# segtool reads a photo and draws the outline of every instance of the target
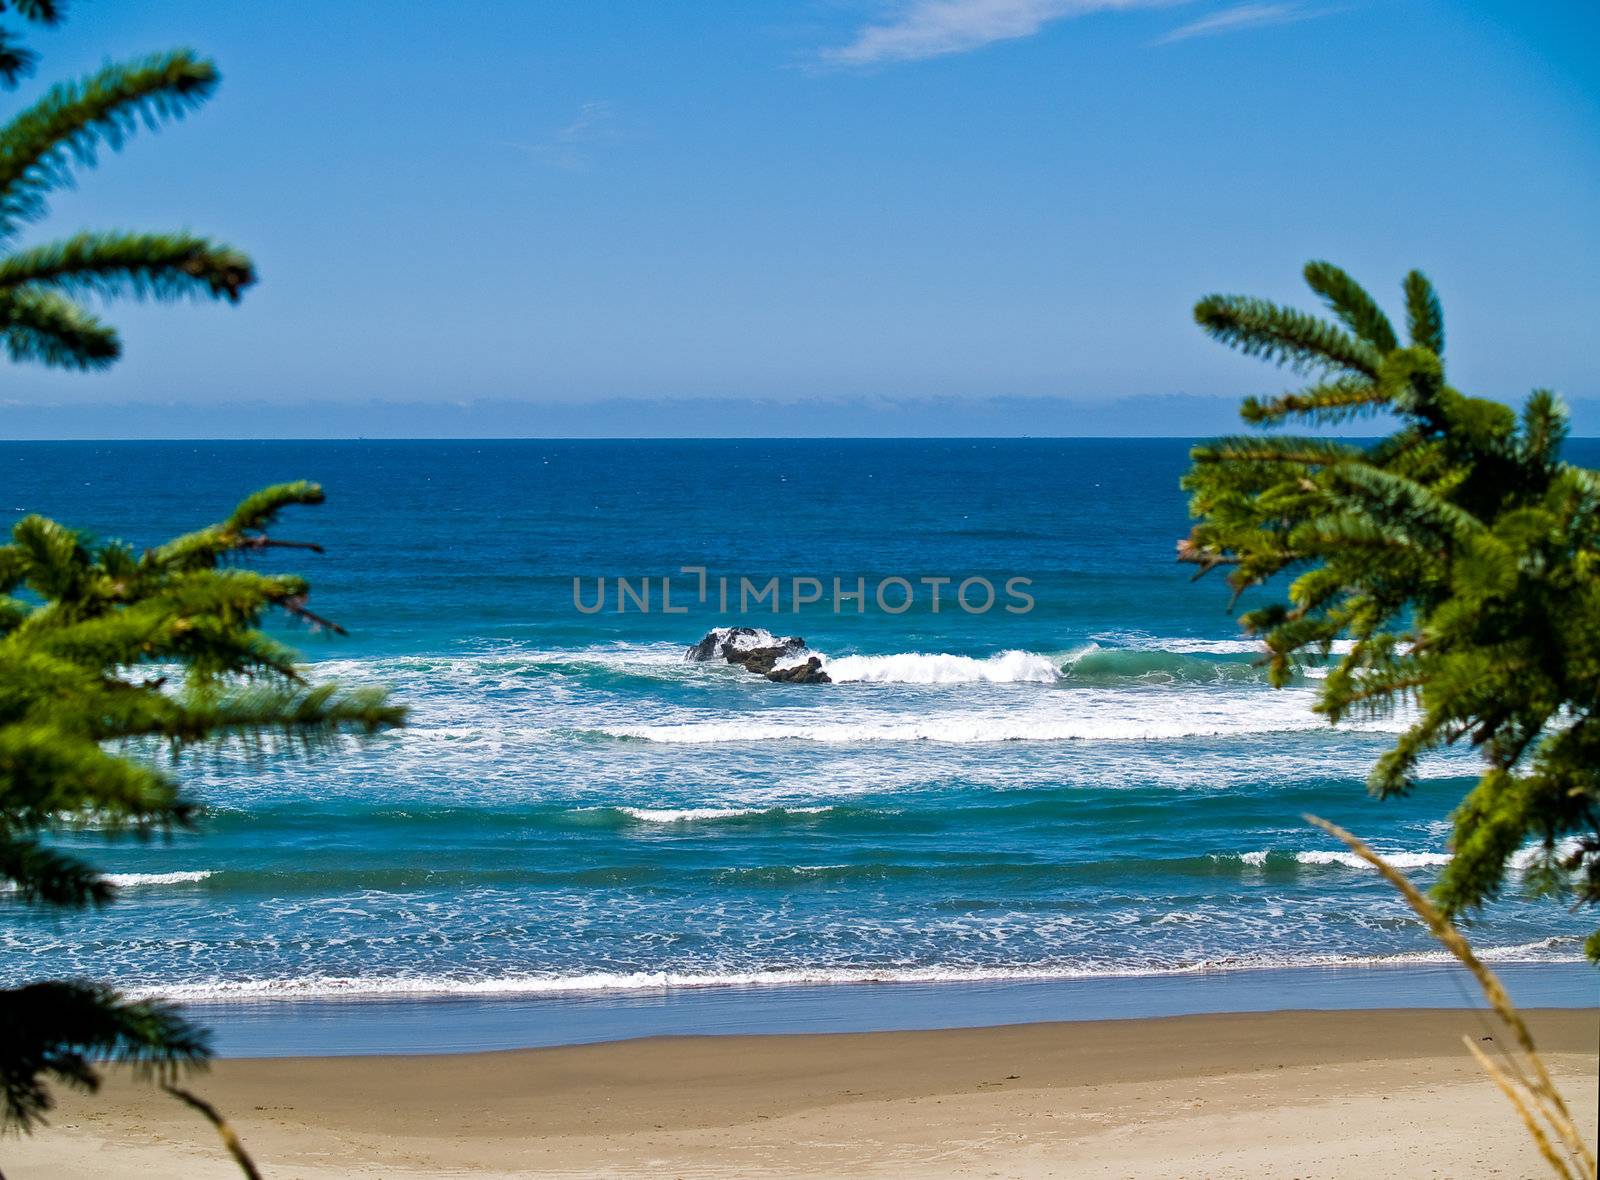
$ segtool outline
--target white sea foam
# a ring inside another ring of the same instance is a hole
[[[205,880],[214,875],[212,871],[193,870],[158,873],[141,873],[107,874],[103,877],[108,883],[120,888],[127,888],[192,883]]]
[[[1337,967],[1374,968],[1455,963],[1454,958],[1443,950],[1367,957],[1331,954],[1237,956],[1164,965],[1136,966],[1111,960],[1059,965],[1001,966],[805,967],[767,970],[594,972],[565,975],[513,974],[476,978],[437,976],[313,976],[267,979],[200,981],[124,989],[135,998],[163,998],[182,1002],[227,1000],[250,1001],[349,997],[471,995],[548,995],[735,987],[814,986],[864,984],[947,984],[1017,981],[1044,982],[1113,977],[1140,978],[1258,970]],[[1560,936],[1517,945],[1479,949],[1480,958],[1496,962],[1582,962],[1581,938]]]
[[[1452,860],[1451,854],[1443,852],[1379,852],[1390,865],[1401,869],[1442,867]],[[1368,868],[1367,863],[1351,851],[1312,851],[1298,853],[1296,859],[1301,863],[1315,865],[1338,865],[1356,868]],[[1508,863],[1509,872],[1516,874],[1524,872],[1544,853],[1542,848],[1536,845],[1526,847],[1513,854]],[[1581,842],[1574,837],[1558,842],[1554,853],[1558,858],[1569,856],[1581,847]]]
[[[721,633],[724,643],[738,651],[751,650],[755,648],[777,646],[783,641],[765,628],[752,628],[749,633],[738,632],[731,628],[716,628],[716,632]]]
[[[1075,714],[1055,715],[1032,712],[941,713],[929,715],[851,720],[812,719],[802,716],[781,720],[719,720],[600,728],[598,732],[616,737],[672,744],[712,744],[793,741],[833,744],[908,742],[979,744],[1008,742],[1121,741],[1151,741],[1323,730],[1327,723],[1308,711],[1240,708],[1230,715],[1216,709],[1186,709],[1184,701],[1173,701],[1158,709],[1087,709]]]
[[[1282,854],[1300,865],[1316,867],[1344,867],[1360,869],[1368,868],[1368,864],[1354,853],[1346,850],[1311,850]],[[1401,852],[1381,852],[1385,860],[1397,868],[1407,869],[1440,867],[1450,862],[1450,854],[1442,852]],[[1221,854],[1216,859],[1223,860],[1236,859],[1248,867],[1263,867],[1275,853],[1269,850],[1257,850],[1236,854]]]
[[[1352,851],[1345,850],[1315,850],[1295,853],[1295,860],[1300,864],[1314,866],[1339,866],[1361,869],[1369,869],[1368,863]],[[1450,862],[1451,854],[1442,852],[1380,852],[1381,856],[1392,866],[1400,869],[1442,867]]]
[[[1307,850],[1291,854],[1295,862],[1306,866],[1366,869],[1370,867],[1366,861],[1350,850]],[[1440,868],[1449,863],[1453,857],[1449,852],[1415,851],[1379,851],[1379,855],[1392,866],[1402,869]],[[1525,871],[1544,851],[1540,846],[1530,846],[1520,850],[1511,857],[1509,863],[1510,872],[1518,873]],[[1236,854],[1237,859],[1248,866],[1262,867],[1273,854],[1267,849]],[[1582,845],[1574,838],[1557,843],[1556,857],[1569,856]],[[1235,854],[1225,854],[1218,859],[1228,859]]]
[[[1538,845],[1530,845],[1513,854],[1509,864],[1514,871],[1521,872],[1526,870],[1536,861],[1544,856],[1544,849]],[[1554,853],[1557,858],[1569,857],[1581,849],[1582,843],[1578,837],[1569,837],[1556,843]]]
[[[207,879],[214,875],[213,871],[192,870],[160,873],[112,873],[100,875],[103,881],[117,888],[135,888],[196,883]],[[17,887],[14,882],[0,883],[0,892],[14,892]]]
[[[1145,632],[1102,632],[1091,637],[1096,641],[1119,649],[1205,655],[1265,654],[1265,644],[1259,639],[1237,638],[1216,639],[1156,636]],[[1353,648],[1353,641],[1341,639],[1333,642],[1331,652],[1336,655],[1348,654]]]
[[[1049,656],[1018,650],[1007,650],[985,658],[939,653],[905,653],[870,656],[847,656],[824,659],[824,669],[833,681],[839,683],[894,683],[928,685],[980,683],[1051,683],[1061,678],[1057,661]]]
[[[1263,654],[1265,649],[1262,641],[1246,639],[1202,639],[1152,636],[1141,633],[1101,633],[1092,637],[1098,644],[1109,648],[1147,652],[1167,652],[1175,654],[1206,655]]]
[[[712,821],[734,819],[781,812],[789,814],[822,814],[831,809],[825,806],[785,807],[775,805],[771,807],[746,807],[740,808],[718,807],[671,809],[658,808],[618,807],[618,811],[640,822],[659,824],[678,824],[702,821]]]
[[[1048,653],[1007,651],[984,658],[945,653],[907,652],[882,655],[829,655],[809,650],[798,657],[785,657],[786,663],[819,654],[832,668],[842,666],[834,680],[918,683],[952,683],[1030,681],[1046,682],[1058,678],[1061,665],[1086,652],[1131,652],[1221,656],[1265,654],[1263,642],[1254,639],[1159,636],[1144,632],[1098,632],[1083,646],[1057,656]],[[685,647],[681,644],[612,642],[565,649],[531,649],[512,644],[496,645],[471,655],[401,655],[317,660],[306,666],[313,674],[332,678],[404,680],[419,674],[432,681],[463,682],[493,681],[535,665],[599,666],[619,670],[671,671],[671,665],[683,665]],[[782,638],[763,628],[755,628],[752,635],[729,636],[728,642],[740,649],[778,644]],[[1331,649],[1336,656],[1350,652],[1352,641],[1336,640]],[[141,674],[174,670],[153,666],[140,668]]]

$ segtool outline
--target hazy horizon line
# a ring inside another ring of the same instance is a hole
[[[1188,438],[1257,431],[1240,420],[1236,395],[1155,394],[1098,400],[1042,395],[971,398],[949,396],[795,399],[675,398],[616,398],[567,402],[494,399],[463,401],[333,400],[198,402],[144,400],[91,405],[0,403],[0,436],[7,441],[153,441],[296,440],[691,439]],[[1380,415],[1322,428],[1290,427],[1299,432],[1364,438],[1389,432],[1390,420]],[[1600,397],[1569,400],[1574,435],[1600,435]]]

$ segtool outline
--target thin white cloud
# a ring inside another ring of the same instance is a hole
[[[1183,0],[906,0],[890,19],[864,27],[850,43],[823,52],[822,60],[833,65],[856,67],[925,59],[971,51],[996,42],[1031,37],[1052,22],[1099,13],[1162,7]]]
[[[1155,44],[1169,44],[1197,38],[1254,28],[1291,23],[1322,15],[1322,11],[1309,11],[1294,3],[1241,4],[1206,16],[1173,30],[1159,39]]]
[[[533,157],[553,167],[575,171],[587,168],[590,149],[599,144],[617,140],[621,136],[615,104],[607,100],[591,100],[581,104],[577,116],[539,142],[519,144]]]

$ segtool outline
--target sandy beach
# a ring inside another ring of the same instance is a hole
[[[854,1176],[1149,1177],[1534,1176],[1541,1171],[1516,1118],[1470,1060],[1459,1038],[1499,1035],[1486,1016],[1467,1011],[1391,1010],[1196,1016],[899,1033],[653,1039],[561,1048],[434,1056],[229,1060],[191,1084],[226,1112],[268,1176]],[[45,1133],[3,1145],[3,1171],[13,1179],[102,1176],[236,1176],[199,1116],[147,1087],[117,1076],[97,1099],[68,1095]],[[1548,1061],[1593,1140],[1600,1011],[1541,1010],[1532,1019]]]

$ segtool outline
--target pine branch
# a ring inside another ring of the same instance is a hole
[[[333,683],[294,691],[247,689],[224,694],[200,694],[166,700],[164,709],[150,711],[136,722],[129,720],[118,727],[117,738],[158,737],[183,745],[240,738],[257,745],[272,742],[280,748],[296,746],[313,749],[346,732],[370,734],[404,723],[405,709],[388,704],[382,690],[341,692]]]
[[[1392,324],[1369,294],[1343,270],[1327,262],[1313,261],[1305,267],[1304,276],[1308,284],[1328,305],[1349,329],[1381,353],[1386,353],[1397,347],[1398,341]]]
[[[1292,415],[1320,425],[1340,422],[1387,407],[1391,397],[1385,389],[1366,378],[1344,378],[1311,386],[1305,389],[1268,399],[1246,396],[1241,405],[1241,419],[1253,425],[1277,425]]]
[[[229,555],[308,544],[276,541],[264,531],[290,504],[319,504],[323,492],[313,484],[293,482],[249,496],[225,521],[137,556],[124,544],[102,544],[42,516],[23,517],[0,553],[0,878],[13,881],[24,903],[69,907],[103,903],[115,895],[108,881],[42,837],[65,826],[92,820],[101,830],[148,835],[191,824],[195,807],[180,795],[175,778],[141,759],[162,743],[174,753],[204,743],[239,743],[250,751],[311,752],[403,723],[405,714],[378,690],[348,691],[331,684],[307,687],[289,650],[256,628],[261,614],[273,605],[326,624],[305,608],[306,580],[223,564]],[[129,1060],[170,1080],[177,1066],[206,1056],[203,1037],[163,1008],[129,1003],[96,984],[52,983],[0,993],[0,1119],[31,1128],[51,1106],[50,1082],[95,1088],[101,1059]],[[180,687],[166,686],[167,676],[139,678],[138,667],[151,661],[179,666]]]
[[[152,130],[162,121],[180,117],[210,96],[220,78],[216,66],[185,49],[106,68],[77,82],[54,85],[38,102],[0,129],[0,238],[14,234],[21,224],[42,216],[48,191],[71,184],[71,165],[93,166],[99,144],[118,149],[141,123]]]
[[[260,550],[276,548],[301,550],[321,555],[327,551],[320,543],[284,540],[262,536],[247,536],[240,542],[239,548],[245,550]]]
[[[29,617],[33,608],[22,600],[11,596],[0,596],[0,639],[8,634]]]
[[[1439,356],[1426,348],[1412,346],[1392,351],[1386,356],[1380,370],[1378,385],[1398,412],[1416,419],[1423,428],[1436,434],[1449,434],[1457,423],[1451,421],[1449,401],[1454,400],[1460,409],[1467,400],[1446,387],[1442,362]]]
[[[93,294],[106,298],[127,294],[142,299],[170,300],[187,296],[210,296],[237,302],[244,288],[256,281],[250,259],[236,250],[190,234],[119,234],[83,233],[62,241],[21,250],[0,259],[0,290],[25,285],[58,289],[67,294]]]
[[[102,749],[96,741],[42,720],[0,725],[0,797],[5,798],[5,816],[13,828],[37,830],[48,827],[61,815],[90,813],[111,830],[130,828],[140,831],[164,830],[189,824],[194,808],[178,796],[176,784],[167,776],[146,765],[115,756]]]
[[[1420,271],[1414,270],[1406,275],[1403,286],[1407,304],[1409,337],[1413,346],[1425,348],[1442,357],[1444,352],[1445,338],[1442,308],[1436,293],[1428,279]]]
[[[1293,414],[1329,422],[1363,409],[1388,408],[1406,421],[1381,441],[1358,448],[1297,438],[1223,439],[1197,447],[1183,481],[1196,522],[1178,555],[1204,570],[1226,563],[1234,596],[1286,572],[1296,574],[1286,597],[1247,612],[1239,622],[1267,644],[1270,683],[1282,686],[1306,661],[1328,661],[1336,636],[1355,640],[1350,652],[1330,666],[1314,707],[1332,722],[1386,716],[1412,700],[1422,713],[1372,769],[1368,789],[1381,796],[1409,790],[1422,753],[1454,742],[1472,746],[1489,768],[1455,813],[1454,857],[1440,877],[1437,894],[1453,910],[1483,905],[1503,890],[1514,858],[1532,841],[1544,850],[1524,882],[1568,894],[1580,903],[1600,902],[1600,503],[1600,474],[1561,462],[1567,415],[1555,396],[1538,390],[1518,418],[1507,405],[1462,394],[1445,383],[1443,318],[1435,291],[1417,271],[1405,278],[1409,345],[1389,347],[1393,330],[1368,296],[1337,268],[1313,262],[1305,276],[1355,336],[1262,301],[1212,297],[1200,303],[1196,315],[1212,333],[1252,354],[1302,364],[1360,362],[1352,347],[1379,357],[1375,376],[1352,369],[1308,390],[1246,404],[1245,417],[1270,426]],[[1600,962],[1600,931],[1585,943],[1588,955]]]
[[[1324,466],[1360,459],[1363,453],[1359,448],[1337,440],[1293,437],[1227,436],[1196,445],[1190,451],[1191,459],[1198,464],[1250,463],[1314,466]]]
[[[12,89],[24,77],[31,75],[37,63],[38,55],[22,46],[7,32],[0,30],[0,84]],[[24,19],[36,24],[53,25],[60,23],[61,10],[54,0],[9,0],[9,4],[0,3],[0,12],[9,7]]]
[[[54,0],[6,0],[7,6],[27,21],[48,26],[58,25],[62,21],[64,14],[63,6]]]
[[[58,907],[78,909],[106,904],[113,899],[115,891],[94,869],[84,862],[29,838],[12,836],[0,831],[0,878],[14,882],[19,899],[26,903],[40,903]]]
[[[60,683],[62,694],[83,698],[107,683],[127,687],[119,681],[83,680],[82,671],[106,666],[131,668],[141,664],[179,662],[206,679],[232,675],[275,678],[297,684],[300,679],[293,650],[252,627],[265,607],[305,586],[298,578],[268,578],[246,571],[228,571],[227,585],[193,584],[170,593],[152,594],[121,610],[106,602],[85,616],[67,621],[63,604],[40,608],[15,631],[12,656],[40,686]],[[109,723],[116,713],[106,701],[97,715]],[[271,588],[269,593],[256,589],[259,584]]]
[[[1546,389],[1540,389],[1533,392],[1524,406],[1522,420],[1521,456],[1525,462],[1552,470],[1559,461],[1559,452],[1569,433],[1569,416],[1565,405],[1554,392]]]
[[[31,75],[37,66],[38,54],[23,46],[7,32],[0,30],[0,84],[12,89],[23,79]]]
[[[284,508],[295,505],[320,505],[325,501],[325,495],[320,485],[305,480],[271,486],[249,496],[237,506],[227,522],[226,528],[236,534],[264,529],[273,523]]]
[[[84,370],[105,369],[121,355],[121,344],[116,332],[70,300],[50,291],[0,291],[0,335],[4,336],[7,352],[13,361],[37,361],[51,366]]]
[[[91,575],[91,561],[82,535],[38,514],[29,514],[17,522],[12,529],[13,543],[0,551],[14,579],[12,585],[24,585],[45,600],[77,598],[82,594]]]
[[[223,555],[242,549],[261,547],[264,542],[263,532],[284,508],[294,505],[319,505],[326,499],[322,488],[314,483],[300,481],[272,486],[255,493],[237,506],[227,521],[184,535],[148,553],[145,559],[151,564],[171,569],[212,569]]]
[[[295,595],[284,599],[280,604],[285,611],[310,626],[313,631],[327,630],[337,635],[344,636],[348,634],[345,628],[327,618],[312,611],[305,606],[305,595]]]
[[[202,1067],[210,1056],[209,1035],[163,1004],[127,1001],[106,985],[77,981],[49,981],[0,991],[0,1077],[0,1129],[17,1128],[28,1131],[43,1123],[54,1102],[43,1081],[46,1076],[77,1089],[95,1092],[101,1083],[100,1062],[130,1063],[136,1074],[171,1083],[183,1069]]]
[[[1338,494],[1356,499],[1360,508],[1381,518],[1397,536],[1407,540],[1416,540],[1400,530],[1421,523],[1431,526],[1441,539],[1460,540],[1483,535],[1484,529],[1480,520],[1424,485],[1400,475],[1362,465],[1344,465],[1330,470],[1329,477]]]
[[[1371,345],[1355,338],[1335,326],[1306,313],[1247,296],[1210,295],[1197,302],[1195,310],[1196,322],[1209,334],[1246,355],[1261,357],[1300,372],[1322,369],[1376,378],[1381,358]]]

